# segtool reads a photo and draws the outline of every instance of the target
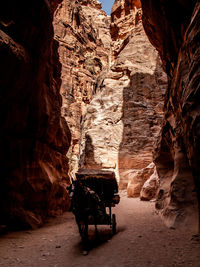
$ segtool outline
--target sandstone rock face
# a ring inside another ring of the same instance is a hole
[[[144,13],[143,21],[145,26],[145,29],[152,43],[156,46],[159,51],[169,78],[169,85],[166,98],[165,107],[165,115],[161,134],[157,146],[154,157],[158,172],[159,177],[161,181],[161,186],[157,202],[157,206],[166,221],[170,225],[196,219],[197,209],[197,204],[200,199],[200,158],[199,154],[200,142],[200,107],[199,103],[200,89],[200,63],[200,45],[199,34],[200,3],[197,1],[175,1],[171,4],[167,5],[162,1],[158,1],[157,5],[151,1],[142,1]],[[166,43],[166,38],[172,41]],[[176,10],[179,10],[178,15]],[[192,226],[190,221],[190,228]]]
[[[113,39],[112,48],[112,64],[101,86],[91,101],[84,118],[83,125],[80,158],[79,164],[80,168],[95,169],[107,169],[114,170],[122,188],[126,188],[129,181],[127,173],[134,175],[140,170],[147,167],[152,161],[152,156],[153,144],[157,137],[160,127],[163,115],[163,101],[166,88],[166,76],[162,69],[160,60],[156,51],[150,43],[144,32],[141,19],[141,10],[139,1],[115,1],[112,11],[111,18],[111,35]],[[141,181],[140,188],[141,188],[145,181]],[[138,196],[140,192],[138,191],[136,195]]]
[[[111,35],[113,40],[118,42],[113,42],[114,47],[113,52],[115,57],[119,54],[126,44],[127,40],[126,40],[130,35],[131,30],[133,30],[141,19],[142,12],[141,8],[141,4],[140,0],[132,1],[134,0],[129,0],[124,1],[120,0],[116,0],[113,5],[111,15]]]
[[[157,196],[158,191],[160,183],[156,168],[157,167],[154,167],[154,171],[152,175],[150,177],[144,184],[140,192],[140,199],[143,200],[151,200],[156,198]]]
[[[68,172],[68,161],[65,155],[70,145],[70,133],[67,124],[61,116],[61,97],[59,93],[61,67],[58,59],[57,42],[53,40],[52,11],[56,8],[58,1],[51,1],[52,9],[49,1],[40,1],[27,2],[21,1],[4,2],[0,9],[0,56],[1,60],[0,67],[1,109],[0,113],[1,119],[0,145],[1,149],[0,157],[1,167],[0,192],[0,224],[7,224],[12,227],[34,227],[42,224],[43,220],[47,215],[59,213],[68,207],[68,201],[64,187],[69,181]]]
[[[163,62],[163,65],[168,75],[172,76],[175,65],[177,61],[177,56],[184,37],[184,33],[188,24],[189,24],[196,0],[184,0],[168,2],[161,0],[154,4],[152,0],[141,0],[142,4],[143,14],[144,12],[143,20],[143,24],[146,32],[151,42],[158,50],[160,55]]]
[[[139,197],[144,184],[149,178],[153,174],[155,167],[154,163],[150,163],[147,167],[137,171],[128,171],[126,174],[128,177],[129,182],[127,188],[127,196],[130,197]]]
[[[62,63],[62,77],[61,92],[63,99],[62,114],[67,121],[72,133],[72,138],[71,147],[68,154],[70,161],[70,170],[75,173],[77,169],[78,156],[79,152],[79,144],[81,133],[81,126],[83,118],[94,94],[101,83],[105,73],[109,67],[110,49],[111,40],[110,33],[110,19],[101,8],[101,4],[96,0],[80,0],[78,1],[64,0],[57,9],[54,18],[54,22],[55,38],[59,43],[60,62]]]

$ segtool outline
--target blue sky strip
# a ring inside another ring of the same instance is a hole
[[[106,11],[105,12],[109,15],[110,15],[112,7],[113,4],[115,0],[100,0],[98,1],[102,3],[102,9]]]

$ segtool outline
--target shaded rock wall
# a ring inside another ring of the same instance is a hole
[[[191,220],[196,220],[197,208],[197,196],[200,200],[200,156],[199,151],[200,137],[199,133],[200,123],[200,107],[199,103],[200,89],[200,66],[199,62],[200,58],[200,31],[200,15],[200,5],[199,1],[175,1],[168,3],[164,1],[157,1],[157,4],[150,0],[142,2],[144,14],[143,21],[146,32],[151,42],[159,51],[169,79],[169,84],[166,97],[165,106],[165,115],[161,133],[154,156],[154,160],[156,164],[159,176],[161,180],[161,187],[157,203],[157,207],[169,225],[189,220],[191,228]]]
[[[57,42],[53,40],[52,14],[59,1],[45,1],[41,0],[24,2],[20,1],[4,2],[0,9],[0,71],[1,75],[0,84],[1,91],[0,106],[1,135],[0,142],[1,151],[0,156],[1,167],[0,190],[0,224],[7,224],[11,227],[33,227],[41,225],[46,216],[59,213],[68,208],[68,201],[64,187],[69,181],[68,172],[68,161],[65,155],[70,145],[70,133],[67,124],[61,116],[61,107],[62,101],[59,91],[61,82],[60,73],[61,66],[59,62],[57,50],[58,46]]]
[[[162,69],[160,60],[157,51],[153,48],[145,34],[142,24],[141,17],[142,13],[139,1],[115,1],[112,11],[111,18],[112,56],[112,64],[101,86],[91,101],[84,119],[83,124],[80,158],[80,168],[97,169],[109,169],[114,170],[122,188],[126,187],[130,179],[140,170],[148,166],[152,161],[152,155],[153,145],[159,132],[163,114],[163,101],[167,82],[165,73]],[[134,195],[139,196],[140,192]],[[142,183],[146,182],[141,180]]]
[[[77,168],[79,149],[79,144],[81,133],[81,125],[88,106],[101,83],[106,71],[109,67],[110,49],[111,39],[109,30],[110,26],[110,19],[101,8],[101,4],[96,0],[78,1],[64,0],[59,6],[55,13],[54,20],[55,38],[59,43],[59,49],[60,61],[62,64],[62,77],[61,92],[63,99],[62,114],[67,121],[72,133],[72,140],[70,150],[68,154],[70,161],[70,169],[72,173],[76,172]]]

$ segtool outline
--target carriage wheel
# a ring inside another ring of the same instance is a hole
[[[112,214],[112,232],[114,236],[116,233],[116,218],[115,214]]]

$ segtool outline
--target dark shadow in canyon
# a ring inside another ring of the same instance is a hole
[[[93,226],[89,226],[89,233],[88,231],[89,237],[89,252],[96,249],[101,246],[105,246],[107,243],[119,233],[124,231],[126,229],[122,227],[117,228],[117,232],[114,236],[112,233],[112,229],[108,226],[102,226],[100,229],[98,226],[98,237],[96,238],[95,234],[95,230]],[[80,243],[76,244],[75,249],[76,253],[78,251],[81,253],[83,250],[83,246],[82,242],[78,242]]]
[[[81,165],[83,165],[85,169],[90,168],[86,165],[92,165],[94,161],[94,147],[92,143],[92,139],[90,135],[88,134],[86,134],[85,137],[85,147],[83,152],[80,156],[80,161]]]
[[[92,137],[87,133],[86,132],[85,139],[85,146],[81,154],[80,153],[79,166],[79,171],[81,171],[81,169],[95,170],[99,169],[100,171],[102,168],[101,164],[95,161],[94,147]]]
[[[1,154],[0,152],[1,169],[0,190],[0,224],[7,225],[11,228],[28,228],[42,225],[46,217],[67,209],[69,205],[66,200],[67,195],[62,182],[69,183],[68,171],[68,161],[65,155],[68,150],[70,142],[70,133],[67,125],[61,114],[60,78],[61,66],[58,53],[58,44],[53,38],[53,28],[52,24],[54,7],[55,9],[59,1],[36,1],[26,2],[12,1],[3,3],[0,12],[0,56],[1,60],[0,69],[1,74],[0,85],[1,90],[0,101],[0,118],[1,122],[0,139]]]
[[[162,70],[159,58],[157,58],[157,64],[153,75],[139,71],[130,77],[130,85],[124,88],[123,95],[123,111],[122,119],[124,127],[123,130],[122,142],[121,140],[118,156],[118,161],[120,181],[120,188],[126,188],[127,184],[127,180],[126,175],[128,170],[136,169],[137,170],[142,169],[152,162],[152,155],[154,143],[158,134],[159,128],[161,125],[163,116],[162,112],[164,100],[164,96],[165,90],[161,89],[167,85],[165,84],[161,78],[163,70]]]

